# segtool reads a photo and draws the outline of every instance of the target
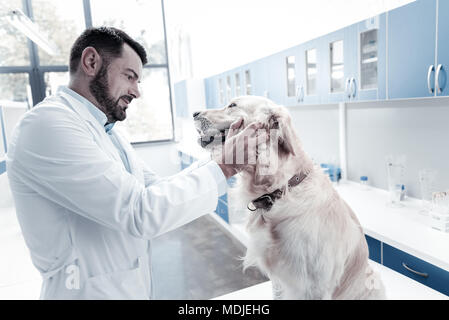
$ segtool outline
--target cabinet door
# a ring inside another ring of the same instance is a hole
[[[357,46],[357,63],[356,70],[357,74],[356,79],[357,91],[357,95],[358,100],[372,100],[385,99],[386,85],[385,87],[386,67],[386,14],[382,14],[358,23]]]
[[[251,63],[252,67],[252,71],[251,78],[253,95],[262,96],[267,96],[269,93],[269,89],[267,85],[267,80],[269,72],[269,64],[267,58],[264,58]]]
[[[378,240],[371,237],[367,235],[365,235],[365,236],[369,251],[369,259],[370,259],[378,263],[380,263],[382,262],[381,253],[381,242]]]
[[[268,57],[264,59],[266,62],[266,79],[267,83],[266,88],[266,97],[268,98],[277,104],[284,104],[286,95],[286,67],[285,62],[287,54],[284,52],[282,52]]]
[[[418,0],[407,5],[388,12],[388,93],[390,99],[434,96],[434,94],[428,86],[428,72],[430,67],[434,65],[435,61],[436,3],[436,0]],[[434,87],[433,81],[431,81],[430,88]],[[434,75],[432,71],[430,79],[433,79]]]
[[[323,61],[323,42],[320,42],[321,39],[315,39],[304,44],[303,49],[303,61],[301,62],[304,66],[303,80],[304,86],[304,93],[303,104],[315,104],[321,102],[320,95],[323,88],[320,86],[322,82],[321,80],[323,66],[321,64]]]
[[[250,64],[249,64],[242,66],[242,95],[255,95],[253,82],[254,74],[253,76],[254,63]]]
[[[323,85],[326,91],[322,93],[326,98],[327,102],[333,103],[338,102],[354,100],[358,96],[350,97],[349,94],[349,88],[348,81],[352,78],[356,78],[357,58],[357,25],[352,25],[343,29],[342,29],[325,36],[325,44],[326,58],[324,62],[324,71],[322,68],[323,76],[326,82]],[[353,93],[357,93],[356,89]]]
[[[300,91],[298,91],[300,87],[301,79],[298,75],[299,75],[298,68],[299,70],[302,61],[299,57],[299,52],[300,48],[299,46],[283,51],[277,66],[280,71],[281,77],[276,79],[275,80],[273,76],[272,79],[280,83],[277,84],[281,91],[280,92],[282,98],[283,104],[287,106],[292,106],[300,104]]]
[[[296,90],[298,90],[297,93],[297,103],[300,104],[305,104],[304,100],[306,93],[306,75],[305,77],[306,71],[305,52],[304,45],[301,45],[297,47],[296,63],[296,72],[297,86]]]
[[[441,88],[441,92],[437,91],[437,95],[449,96],[448,82],[449,62],[449,1],[445,0],[440,0],[438,3],[438,37],[437,41],[438,53],[438,63],[435,67],[437,71],[441,63],[441,69],[437,80],[440,88]]]
[[[213,81],[214,81],[213,77],[209,77],[211,78],[205,78],[204,81],[205,90],[206,100],[206,108],[209,109],[213,108],[213,106],[215,103],[216,97],[215,97],[217,94],[215,86],[213,85]]]
[[[398,249],[384,243],[383,244],[383,264],[387,267],[438,291],[447,295],[449,294],[449,272],[411,255]]]

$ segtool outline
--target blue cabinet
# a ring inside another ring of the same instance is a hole
[[[449,94],[448,81],[447,77],[449,69],[449,5],[449,1],[445,0],[440,0],[438,3],[438,33],[437,46],[438,50],[437,55],[437,64],[435,65],[436,71],[435,82],[436,80],[436,94],[439,95],[448,96]],[[438,90],[440,87],[441,91]]]
[[[296,55],[296,50],[291,49],[289,50],[285,50],[279,53],[273,55],[267,58],[267,89],[268,93],[267,97],[273,101],[277,104],[286,105],[293,105],[297,104],[295,101],[295,94],[289,98],[288,93],[287,57],[293,57],[294,63],[292,66],[294,71],[296,67],[297,62]],[[296,87],[297,78],[295,73],[295,77],[291,80],[295,82],[294,86]]]
[[[321,103],[331,103],[354,100],[357,92],[354,87],[354,97],[348,95],[350,89],[349,80],[355,79],[357,71],[357,25],[355,24],[331,33],[322,38],[323,43],[322,48],[323,52],[320,63],[322,67],[320,72],[322,72],[321,83],[322,88],[321,99]]]
[[[295,97],[289,97],[285,94],[286,95],[284,104],[290,106],[294,105],[303,104],[307,92],[306,83],[306,76],[305,78],[306,70],[306,60],[305,45],[299,45],[294,48],[290,53],[290,54],[295,56]],[[282,81],[286,81],[285,77]]]
[[[365,20],[262,59],[257,60],[239,68],[242,94],[246,94],[246,80],[245,69],[250,71],[251,95],[266,96],[277,103],[287,105],[329,103],[337,103],[343,101],[360,101],[405,98],[428,97],[449,94],[447,75],[449,68],[449,39],[446,35],[449,31],[449,1],[437,0],[417,0],[404,6]],[[226,101],[226,77],[228,73],[209,78],[205,82],[208,107],[224,105],[219,101],[220,89],[218,83],[222,81],[221,93]],[[336,87],[332,81],[337,77],[341,78],[341,73],[333,62],[330,44],[340,40],[343,42],[343,55],[344,67],[343,72],[344,86],[343,91],[339,80]],[[288,94],[287,56],[295,56],[295,95]],[[231,87],[235,81],[235,69],[231,73]],[[442,91],[438,93],[438,84]]]
[[[381,242],[378,240],[371,237],[367,235],[365,235],[365,236],[369,251],[369,259],[370,259],[380,264],[382,263],[381,254]]]
[[[323,64],[326,58],[325,47],[325,42],[320,38],[309,41],[302,46],[301,51],[303,52],[302,61],[304,68],[303,72],[300,76],[300,82],[303,86],[304,90],[304,95],[302,101],[305,104],[312,104],[321,103],[321,96],[324,89],[321,85],[326,82],[323,73],[324,68]]]
[[[382,14],[344,28],[309,42],[304,45],[302,50],[303,54],[301,58],[305,67],[300,76],[300,85],[304,83],[305,96],[304,103],[336,103],[344,101],[369,100],[385,99],[386,86],[385,82],[386,72],[386,14]],[[307,51],[316,48],[317,62],[316,69],[317,96],[310,95],[308,86],[310,82],[308,69]]]
[[[383,264],[388,267],[427,286],[428,286],[444,294],[449,295],[449,272],[448,272],[429,263],[415,257],[389,245],[384,243],[383,246]]]
[[[213,76],[215,77],[211,77],[204,79],[205,90],[206,104],[206,108],[211,109],[216,108],[220,106],[218,98],[218,94],[219,90],[218,85],[218,76]]]
[[[418,0],[407,5],[388,12],[388,94],[390,99],[434,96],[434,89],[435,55],[436,11],[436,0]]]
[[[219,198],[217,207],[215,211],[222,219],[228,223],[229,223],[229,219],[228,210],[227,204],[222,201]]]
[[[263,96],[267,96],[269,91],[268,82],[267,80],[269,72],[269,60],[266,58],[255,61],[253,64],[252,62],[251,75],[252,95]]]

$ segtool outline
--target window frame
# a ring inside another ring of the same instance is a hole
[[[69,72],[68,61],[66,65],[40,65],[38,53],[38,48],[34,42],[27,38],[27,43],[30,59],[30,64],[26,66],[0,66],[0,74],[23,73],[28,73],[29,77],[29,83],[31,88],[33,105],[28,108],[32,108],[44,99],[46,87],[44,76],[47,72]],[[167,76],[172,129],[172,135],[171,139],[153,140],[138,142],[131,142],[132,145],[137,145],[149,143],[171,142],[175,141],[175,128],[172,91],[169,62],[168,58],[167,41],[166,22],[165,15],[164,0],[161,0],[161,10],[164,36],[165,56],[165,63],[161,64],[147,64],[142,68],[163,68],[167,69]],[[82,2],[84,14],[85,28],[89,28],[93,26],[92,21],[92,16],[90,0],[77,0]],[[32,6],[32,0],[22,0],[22,10],[24,14],[34,21]]]

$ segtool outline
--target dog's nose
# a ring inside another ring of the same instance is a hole
[[[194,118],[198,116],[200,113],[201,112],[193,112],[193,116]]]

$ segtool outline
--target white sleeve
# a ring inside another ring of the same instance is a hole
[[[198,168],[207,164],[209,169],[214,177],[216,181],[218,188],[218,196],[221,196],[227,192],[227,182],[223,172],[216,162],[212,159],[210,155],[207,155],[194,162],[188,167],[183,170],[183,172],[187,173]]]
[[[147,187],[161,179],[163,179],[153,171],[147,165],[141,158],[136,155],[135,159],[137,160],[135,161],[139,161],[140,165],[143,170],[144,182],[145,186]]]
[[[179,174],[155,182],[147,187],[144,186],[100,149],[84,123],[80,123],[80,119],[70,112],[54,108],[40,108],[39,112],[30,112],[22,122],[20,136],[11,153],[12,159],[9,165],[21,180],[42,196],[73,212],[103,225],[126,232],[135,236],[149,239],[178,227],[214,210],[218,202],[217,179],[211,172],[218,166],[214,163],[209,162],[187,173]]]

